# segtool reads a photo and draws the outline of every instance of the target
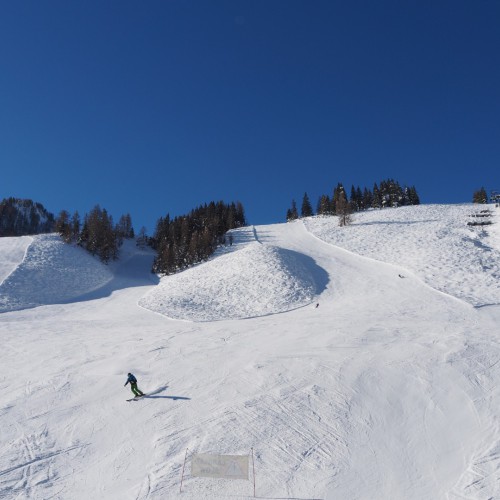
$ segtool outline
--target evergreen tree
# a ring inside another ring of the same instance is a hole
[[[318,201],[317,212],[318,215],[330,215],[331,211],[331,203],[329,198],[328,195],[322,195],[319,199]]]
[[[363,194],[360,187],[358,186],[356,190],[356,194],[357,208],[358,211],[366,209],[365,208],[363,197]]]
[[[480,204],[484,204],[488,203],[488,197],[486,191],[484,187],[481,187],[481,188],[473,193],[473,203]]]
[[[351,186],[349,205],[350,205],[351,213],[372,208],[395,207],[409,205],[416,205],[420,204],[420,200],[414,186],[410,187],[406,186],[403,189],[395,179],[387,179],[381,181],[378,185],[374,182],[373,192],[366,188]],[[340,197],[344,197],[347,199],[346,193],[342,183],[338,183],[333,191],[333,195],[331,199],[326,195],[321,195],[318,200],[317,205],[317,215],[336,215],[338,210],[337,207]],[[286,217],[287,221],[293,220],[299,216],[296,215],[295,202],[293,202],[292,208],[287,210]],[[310,213],[307,208],[305,213]]]
[[[373,204],[373,196],[370,190],[368,190],[365,186],[363,193],[363,203],[364,209],[371,208]]]
[[[418,205],[420,204],[420,200],[415,187],[413,186],[408,189],[408,197],[410,205]]]
[[[381,203],[382,207],[396,207],[404,204],[404,192],[398,182],[393,179],[388,179],[380,182],[380,195]]]
[[[113,225],[113,221],[112,217],[108,215],[107,211],[96,205],[87,216],[86,214],[82,231],[79,238],[79,244],[93,255],[97,255],[102,261],[106,263],[111,259],[115,260],[118,256],[118,250],[121,243],[118,235]]]
[[[34,202],[28,199],[19,199],[11,197],[4,199],[0,202],[0,236],[19,236],[33,234],[49,233],[55,230],[55,217],[45,209],[42,204]]]
[[[362,203],[362,199],[359,195],[358,197],[358,193],[359,187],[357,190],[352,184],[351,189],[350,201],[349,201],[351,212],[356,212],[360,210],[361,208]]]
[[[119,237],[127,239],[131,239],[134,238],[134,231],[132,225],[131,215],[127,213],[126,215],[122,215],[117,223],[116,230]]]
[[[70,222],[69,214],[66,210],[62,210],[59,214],[55,222],[55,229],[60,235],[64,242],[69,243],[72,241],[72,230]]]
[[[292,200],[292,205],[290,209],[288,209],[287,214],[287,222],[298,219],[298,212],[295,200]]]
[[[308,196],[307,193],[304,193],[301,209],[301,217],[309,217],[313,215],[313,210]]]
[[[72,241],[78,241],[81,227],[80,217],[78,211],[75,211],[72,217],[70,222],[71,228],[71,237]]]
[[[338,210],[337,206],[341,197],[345,198],[347,201],[347,199],[344,188],[342,184],[343,183],[338,183],[336,188],[334,189],[332,201],[332,213],[336,215],[337,215]]]
[[[378,187],[376,183],[375,183],[373,188],[372,201],[372,208],[378,208],[378,209],[382,208],[382,199],[381,194]]]
[[[229,229],[234,229],[239,227],[243,227],[247,225],[247,222],[243,205],[241,202],[237,201],[236,204],[235,211],[234,226]]]
[[[151,246],[157,250],[157,255],[153,264],[153,273],[172,274],[198,262],[205,260],[211,256],[219,244],[226,244],[226,233],[231,230],[246,225],[243,205],[239,202],[227,205],[221,202],[211,202],[192,210],[189,214],[171,219],[169,215],[158,220],[154,236],[150,241]],[[229,240],[232,242],[232,235]]]
[[[402,198],[400,201],[400,205],[402,206],[406,206],[411,204],[410,201],[409,188],[406,186],[405,186],[402,191]]]

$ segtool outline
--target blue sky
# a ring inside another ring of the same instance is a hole
[[[471,201],[475,188],[500,189],[500,2],[496,0],[404,1],[317,0],[195,1],[0,1],[0,198],[10,196],[34,199],[56,214],[62,209],[87,213],[97,202],[117,219],[129,211],[137,231],[143,224],[151,234],[160,215],[180,215],[210,200],[242,201],[250,224],[282,222],[293,197],[299,204],[306,190],[314,206],[320,194],[330,194],[336,182],[370,188],[382,179],[394,178],[402,184],[415,185],[423,203],[458,203]]]

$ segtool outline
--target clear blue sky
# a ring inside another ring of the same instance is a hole
[[[150,234],[161,214],[180,215],[210,200],[242,201],[250,224],[282,222],[293,197],[300,203],[306,190],[314,207],[320,194],[330,194],[337,182],[372,187],[373,183],[392,176],[402,184],[415,185],[423,203],[469,203],[476,188],[500,189],[500,0],[360,0],[145,1],[0,1],[0,197],[32,198],[56,214],[62,209],[86,213],[98,202],[116,218],[129,211],[136,231],[144,224]]]

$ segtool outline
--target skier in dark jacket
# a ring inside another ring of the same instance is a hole
[[[128,373],[128,377],[126,382],[124,386],[126,386],[129,382],[131,386],[131,389],[135,397],[145,396],[144,395],[144,394],[137,386],[137,380],[135,376],[131,373]]]

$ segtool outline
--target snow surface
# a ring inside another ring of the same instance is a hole
[[[160,285],[138,302],[141,306],[174,319],[185,319],[197,321],[210,321],[234,318],[246,318],[286,311],[310,303],[320,290],[321,286],[315,279],[315,265],[313,260],[303,254],[271,245],[264,245],[258,242],[244,244],[250,234],[254,232],[246,228],[234,232],[235,249],[240,251],[224,254],[202,266],[189,269],[184,272],[163,278]]]
[[[358,213],[351,227],[339,228],[335,216],[236,230],[234,246],[223,249],[211,260],[177,275],[158,279],[150,273],[152,253],[126,244],[119,262],[105,266],[79,249],[61,244],[55,236],[0,239],[0,299],[4,312],[0,316],[0,381],[0,499],[78,499],[253,498],[252,465],[249,481],[195,478],[189,474],[192,453],[254,454],[256,497],[298,499],[500,499],[500,369],[499,210],[492,206],[494,224],[481,228],[466,226],[475,205],[431,205]],[[131,370],[149,397],[127,403],[131,390],[122,386]],[[180,485],[184,457],[188,455],[181,494]]]
[[[27,236],[22,237],[12,238],[10,237],[0,238],[0,254],[2,257],[0,261],[0,284],[16,269],[18,265],[23,259],[27,248],[33,239]]]
[[[484,209],[484,205],[423,205],[412,207],[401,207],[394,211],[389,221],[383,210],[369,211],[355,218],[353,224],[345,228],[333,226],[329,220],[318,218],[306,220],[306,226],[314,234],[325,241],[365,256],[403,266],[408,273],[414,274],[435,288],[465,300],[477,306],[497,303],[500,295],[500,232],[497,226],[470,226],[466,223],[478,219],[470,217]],[[498,223],[498,214],[492,218]]]

